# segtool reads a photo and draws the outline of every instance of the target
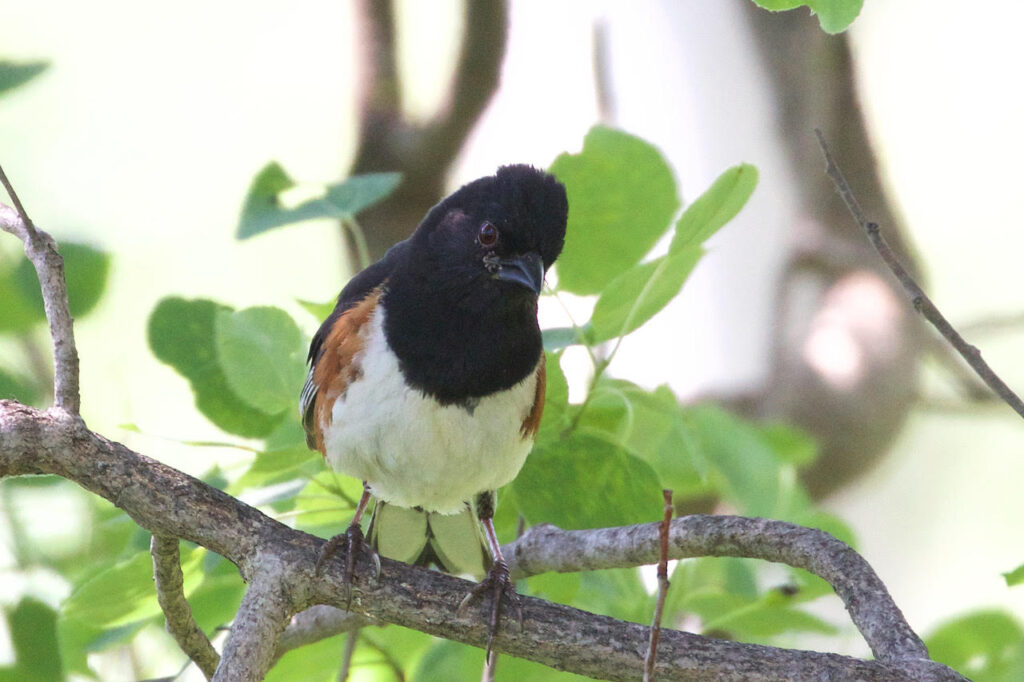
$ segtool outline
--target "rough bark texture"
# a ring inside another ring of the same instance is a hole
[[[0,401],[0,476],[56,473],[113,502],[151,533],[194,541],[234,562],[250,586],[226,646],[214,680],[259,680],[273,661],[282,632],[292,615],[319,603],[344,608],[347,596],[341,570],[328,570],[318,577],[313,569],[324,540],[290,528],[202,482],[89,431],[81,421],[56,408],[43,412],[12,401]],[[963,679],[951,670],[927,660],[920,642],[906,626],[879,582],[862,593],[851,584],[850,593],[840,592],[853,611],[871,603],[872,619],[889,619],[891,628],[878,636],[866,633],[881,658],[875,663],[831,654],[793,651],[722,641],[687,633],[663,631],[659,648],[657,674],[662,679],[725,680],[905,679],[911,667],[920,679]],[[649,628],[530,598],[523,598],[524,630],[507,622],[495,640],[495,650],[600,679],[640,680]],[[486,604],[473,606],[461,617],[455,611],[471,584],[463,580],[384,559],[381,582],[357,582],[350,610],[375,622],[396,624],[481,647],[487,642]],[[775,560],[793,556],[840,585],[842,581],[828,567],[845,565],[857,555],[824,533],[769,521],[708,516],[677,519],[672,526],[672,556],[694,555],[696,547],[715,548],[713,554],[751,556]],[[553,546],[540,540],[553,529],[538,529],[530,541],[555,562],[570,539],[584,547],[620,545],[610,560],[643,563],[657,557],[657,524],[552,535]],[[525,566],[545,570],[528,551],[509,547],[521,575]],[[336,557],[331,565],[337,569],[345,557]]]
[[[166,619],[166,628],[182,650],[200,669],[208,679],[212,678],[218,665],[220,657],[209,640],[196,623],[183,591],[183,576],[180,563],[179,540],[175,538],[154,534],[151,541],[151,553],[153,558],[155,587],[159,603]]]

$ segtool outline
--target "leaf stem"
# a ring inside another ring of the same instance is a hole
[[[344,229],[348,231],[352,238],[356,248],[357,256],[361,269],[364,269],[373,263],[372,261],[364,232],[355,217],[351,215],[346,215],[341,219],[341,223]]]

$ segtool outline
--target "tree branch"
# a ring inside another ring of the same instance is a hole
[[[110,500],[152,533],[180,537],[202,545],[234,562],[252,585],[222,657],[221,667],[250,656],[255,663],[244,668],[253,674],[272,659],[277,640],[291,614],[318,603],[344,608],[346,589],[339,569],[316,576],[314,566],[324,540],[289,528],[205,483],[86,430],[78,420],[0,400],[0,476],[47,473],[63,476]],[[721,680],[745,675],[750,680],[848,679],[903,680],[912,668],[919,679],[962,679],[950,670],[927,660],[900,618],[891,621],[892,633],[869,634],[880,660],[874,663],[842,656],[725,642],[687,633],[663,631],[656,674],[666,679]],[[526,597],[524,631],[505,626],[495,639],[495,650],[580,674],[614,680],[640,680],[649,628]],[[459,579],[384,559],[381,583],[356,584],[351,611],[378,623],[393,623],[484,648],[488,635],[486,620],[476,608],[459,617],[455,609],[472,584]],[[855,552],[821,532],[772,521],[710,516],[677,519],[671,531],[672,552],[685,547],[689,557],[705,546],[711,554],[751,556],[780,561],[791,555],[845,589],[872,583],[864,578],[844,581],[835,567],[855,564]],[[635,566],[657,559],[657,523],[642,526],[570,532],[543,526],[532,529],[513,545],[509,556],[520,575],[556,565],[558,555],[576,556],[582,568],[597,566],[594,551],[622,544]],[[853,595],[840,592],[855,614],[869,603],[892,603],[879,582],[871,592]],[[243,646],[241,633],[266,639],[254,653]],[[563,562],[558,570],[572,570]],[[871,617],[855,617],[871,624]]]
[[[10,233],[22,240],[26,255],[33,265],[40,283],[46,316],[49,322],[54,358],[54,406],[75,415],[79,415],[80,405],[79,380],[79,360],[74,340],[73,325],[68,304],[63,260],[57,250],[55,241],[47,234],[34,226],[4,173],[0,167],[0,180],[18,210],[0,204],[0,229]]]
[[[289,572],[294,568],[273,552],[262,552],[255,564],[259,568],[244,596],[231,628],[220,663],[212,682],[244,682],[263,679],[275,659],[278,639],[296,608],[292,600],[296,592],[294,583],[289,584]]]
[[[193,541],[231,560],[249,584],[213,679],[219,682],[262,679],[280,649],[279,641],[292,615],[315,605],[348,606],[355,615],[377,623],[393,623],[482,648],[488,640],[488,624],[481,607],[460,616],[457,606],[472,585],[461,579],[383,559],[383,579],[348,586],[341,570],[315,571],[325,541],[288,527],[219,490],[88,430],[77,414],[77,365],[61,364],[58,378],[65,371],[76,390],[53,410],[41,411],[10,400],[0,400],[0,476],[55,473],[111,501],[155,536],[154,559],[162,605],[175,601],[181,590],[174,585],[172,537]],[[932,661],[870,568],[853,550],[822,532],[766,520],[711,516],[682,518],[672,524],[669,538],[673,552],[754,557],[794,563],[820,574],[835,586],[879,660],[872,662],[842,656],[727,642],[688,633],[663,631],[655,673],[666,678],[776,680],[903,680],[963,680],[958,674]],[[524,628],[503,627],[494,641],[495,650],[580,674],[611,680],[641,680],[649,628],[531,598],[523,599]],[[632,566],[657,559],[658,524],[567,533],[546,525],[530,530],[507,553],[519,575],[541,570],[570,570],[569,556],[583,569],[597,566],[596,549],[625,552]],[[75,352],[60,259],[49,238],[36,266],[42,280],[59,280],[60,286],[42,286],[57,352]],[[38,236],[24,214],[11,219],[9,209],[0,218],[31,245]],[[180,625],[181,617],[172,607],[167,619]],[[66,326],[53,321],[64,313]]]
[[[691,515],[671,521],[669,559],[678,559],[705,556],[727,556],[763,559],[805,569],[828,581],[841,599],[878,660],[893,661],[928,657],[926,647],[908,625],[881,581],[863,558],[848,546],[823,531],[772,520],[726,516]],[[565,531],[546,524],[531,527],[520,539],[502,548],[514,579],[549,571],[566,572],[618,568],[657,563],[660,554],[658,526],[657,522],[642,525],[581,531]]]
[[[376,624],[363,617],[329,605],[315,605],[295,615],[278,641],[277,658],[293,649],[308,645],[335,635],[354,631],[367,625]]]
[[[174,638],[182,650],[200,669],[208,680],[212,678],[219,662],[220,657],[209,640],[194,620],[191,609],[183,593],[183,576],[180,565],[179,542],[177,538],[154,534],[151,540],[151,553],[153,558],[155,586],[159,603],[166,618],[166,629]]]
[[[887,266],[910,296],[915,309],[923,315],[957,351],[984,382],[1020,416],[1024,418],[1024,401],[996,374],[982,357],[978,348],[966,342],[934,304],[901,263],[881,233],[878,224],[868,220],[841,170],[833,157],[823,134],[818,128],[814,130],[826,162],[826,172],[855,220],[867,235],[871,243]]]

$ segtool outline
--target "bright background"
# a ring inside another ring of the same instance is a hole
[[[157,301],[166,295],[209,296],[233,305],[272,304],[290,309],[312,331],[316,321],[296,309],[294,299],[326,300],[345,280],[335,225],[310,223],[239,243],[233,237],[242,200],[255,171],[274,158],[302,182],[336,181],[354,152],[352,12],[347,2],[178,2],[173,9],[123,0],[91,2],[0,0],[0,57],[22,61],[51,60],[47,73],[0,100],[0,160],[36,222],[59,238],[85,240],[115,253],[111,277],[101,307],[76,327],[83,372],[83,413],[91,428],[191,473],[203,473],[215,456],[229,466],[236,452],[187,448],[175,441],[222,437],[194,410],[188,384],[152,356],[145,343],[145,321]],[[625,343],[612,371],[652,386],[668,379],[681,395],[746,386],[765,372],[771,303],[768,285],[785,255],[778,227],[795,210],[782,148],[776,139],[758,55],[740,28],[739,4],[714,0],[624,2],[514,1],[504,83],[449,179],[452,187],[513,161],[547,166],[559,152],[577,150],[596,115],[591,63],[593,21],[601,18],[608,25],[619,126],[658,144],[672,161],[686,199],[699,193],[726,167],[744,160],[759,166],[762,183],[742,215],[712,242],[713,250],[675,305]],[[977,10],[951,0],[868,0],[852,31],[866,112],[895,204],[904,216],[934,299],[955,323],[1024,309],[1019,159],[1024,156],[1021,26],[1024,6],[1015,0],[992,0]],[[914,628],[924,633],[945,619],[980,606],[1006,606],[1024,618],[1024,589],[1008,590],[1000,574],[1024,562],[1024,428],[1007,408],[995,407],[968,414],[917,410],[885,463],[825,504],[855,528],[863,554],[883,578]],[[457,5],[401,2],[409,108],[422,117],[433,111],[458,44]],[[10,605],[29,592],[57,606],[69,589],[54,574],[12,572],[0,525],[0,601]],[[31,529],[59,544],[79,542],[74,496],[32,505]],[[979,339],[986,357],[1012,386],[1024,387],[1020,334]],[[863,643],[851,635],[850,652],[864,654]],[[0,238],[0,250],[17,252],[11,238]],[[120,428],[135,423],[142,435]]]

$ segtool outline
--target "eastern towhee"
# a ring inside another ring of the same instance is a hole
[[[356,554],[365,548],[360,522],[371,496],[377,499],[369,530],[370,546],[384,556],[422,565],[433,564],[448,572],[488,575],[466,598],[491,590],[491,639],[495,633],[503,597],[519,607],[492,523],[496,489],[515,479],[531,449],[545,401],[545,368],[536,307],[545,272],[562,252],[568,209],[565,189],[553,176],[526,165],[510,165],[460,188],[431,209],[410,238],[392,247],[385,256],[356,275],[342,290],[335,308],[314,336],[309,351],[310,370],[299,403],[308,446],[321,452],[332,468],[363,480],[364,490],[349,529],[329,542],[320,563],[340,545],[347,545],[346,581],[353,579]],[[487,544],[483,544],[476,518],[483,527]]]

